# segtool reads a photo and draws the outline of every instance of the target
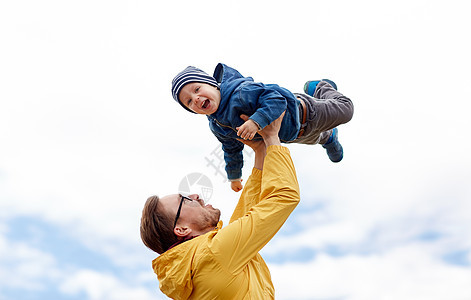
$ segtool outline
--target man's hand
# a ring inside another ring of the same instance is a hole
[[[243,189],[242,182],[241,184],[242,179],[240,179],[236,181],[231,181],[231,189],[236,192],[238,192]]]
[[[238,130],[237,135],[241,137],[242,139],[247,140],[252,140],[258,130],[258,126],[253,120],[246,118],[248,119],[244,119],[245,122],[241,126],[236,128]]]
[[[253,150],[255,153],[260,152],[265,152],[266,150],[266,146],[263,140],[250,140],[236,139],[239,141],[253,149]]]

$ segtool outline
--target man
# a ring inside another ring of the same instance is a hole
[[[254,167],[231,218],[229,225],[223,228],[219,220],[220,211],[202,202],[196,194],[185,197],[178,194],[161,197],[153,196],[148,199],[143,210],[141,222],[141,237],[145,245],[161,255],[153,260],[152,266],[159,279],[161,291],[173,299],[274,299],[274,289],[268,268],[259,252],[281,227],[299,202],[299,189],[295,171],[288,149],[280,145],[278,134],[283,115],[259,132],[264,141],[243,141],[255,151],[255,160]],[[242,114],[244,120],[249,119]]]

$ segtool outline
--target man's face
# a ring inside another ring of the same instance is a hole
[[[183,225],[190,227],[195,233],[202,234],[215,228],[220,219],[220,210],[212,207],[212,205],[205,205],[203,200],[196,194],[187,196],[193,200],[183,199],[179,217],[176,226]],[[176,217],[177,213],[182,197],[178,194],[163,196],[160,200],[161,203],[170,216]]]
[[[193,82],[185,85],[181,90],[179,96],[179,101],[188,108],[196,113],[208,115],[213,114],[217,110],[221,100],[220,91],[216,87],[209,84],[197,82]]]

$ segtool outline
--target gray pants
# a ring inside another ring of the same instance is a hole
[[[296,97],[301,101],[305,101],[307,112],[305,124],[301,124],[305,129],[304,134],[300,137],[289,143],[312,144],[325,144],[332,133],[332,129],[351,120],[354,110],[352,101],[337,91],[327,82],[321,81],[317,86],[314,93],[314,97],[304,94],[295,93]],[[303,110],[300,104],[300,119],[302,123]]]

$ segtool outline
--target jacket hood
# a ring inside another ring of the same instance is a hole
[[[154,271],[157,275],[159,282],[159,286],[161,291],[173,299],[187,299],[191,294],[193,290],[193,283],[191,277],[191,265],[192,265],[194,249],[190,249],[196,246],[196,244],[188,241],[173,248],[165,252],[151,262]]]
[[[216,67],[213,76],[216,80],[219,85],[220,89],[221,97],[221,102],[219,105],[218,110],[214,113],[216,114],[222,110],[224,110],[228,103],[231,96],[236,90],[239,87],[245,82],[252,82],[254,81],[252,77],[245,77],[241,75],[238,71],[224,64],[220,63]]]
[[[152,261],[152,267],[158,278],[160,290],[169,297],[173,299],[187,299],[193,291],[193,283],[192,278],[194,274],[192,274],[196,251],[202,242],[215,236],[222,227],[224,222],[219,221],[216,228],[209,233],[193,238],[174,247],[168,250]]]

